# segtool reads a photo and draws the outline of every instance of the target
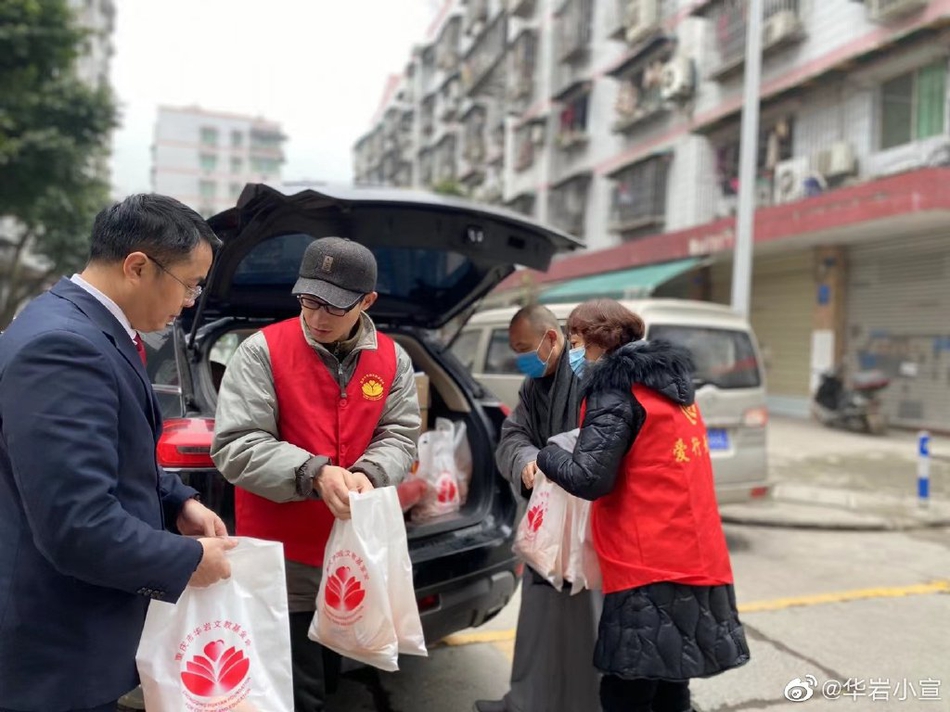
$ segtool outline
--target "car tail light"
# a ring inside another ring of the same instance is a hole
[[[418,609],[420,613],[425,611],[437,609],[440,604],[440,598],[438,594],[433,594],[417,599]]]
[[[765,427],[768,423],[768,410],[764,407],[748,409],[743,415],[743,425],[747,427],[758,428]]]
[[[523,575],[524,571],[524,566],[525,566],[523,562],[518,562],[515,567],[515,572],[517,579],[521,579]]]
[[[499,405],[499,409],[506,418],[510,416],[511,412],[511,410],[507,405],[503,403]]]
[[[173,468],[210,468],[214,467],[210,452],[213,437],[214,419],[192,418],[182,418],[165,420],[163,432],[156,448],[156,455],[158,462],[162,467]]]
[[[766,497],[768,495],[769,489],[767,486],[762,486],[758,487],[755,487],[750,490],[750,498],[755,499]]]

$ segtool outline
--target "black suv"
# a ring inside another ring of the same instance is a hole
[[[495,468],[494,453],[506,408],[471,377],[433,332],[470,309],[519,264],[544,271],[557,251],[577,248],[576,240],[510,212],[437,196],[394,190],[308,190],[288,196],[264,185],[248,185],[236,206],[209,220],[222,242],[200,302],[167,331],[147,336],[148,368],[167,421],[157,452],[160,463],[199,491],[204,502],[219,513],[233,532],[233,489],[214,468],[209,455],[218,386],[227,362],[241,340],[267,324],[299,314],[299,306],[291,293],[303,252],[312,239],[332,235],[349,237],[371,248],[378,260],[378,300],[369,313],[378,328],[401,344],[411,356],[416,371],[428,374],[430,385],[429,426],[437,416],[465,421],[473,457],[473,475],[467,502],[459,513],[419,525],[406,522],[416,591],[427,640],[433,642],[453,632],[484,623],[504,607],[515,591],[519,566],[511,552],[517,508],[511,489]]]

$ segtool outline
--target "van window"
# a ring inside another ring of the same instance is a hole
[[[649,328],[648,338],[652,340],[663,339],[690,349],[697,368],[696,376],[701,382],[711,384],[724,389],[758,387],[761,383],[760,371],[751,339],[747,333],[743,331],[675,325],[656,325]]]
[[[450,347],[450,351],[455,357],[469,372],[473,371],[476,352],[482,333],[478,330],[468,330],[462,332],[454,341]]]
[[[519,374],[516,364],[516,353],[510,348],[508,328],[492,330],[484,370],[485,374]]]

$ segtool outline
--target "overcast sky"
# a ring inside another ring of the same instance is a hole
[[[150,148],[158,105],[182,106],[196,104],[205,109],[262,115],[280,123],[288,137],[283,179],[351,180],[351,146],[368,129],[390,74],[403,72],[413,45],[421,41],[443,2],[434,0],[117,0],[116,51],[112,66],[112,80],[122,109],[122,125],[114,138],[113,183],[118,195],[149,190]]]

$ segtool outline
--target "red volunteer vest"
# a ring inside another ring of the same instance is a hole
[[[382,413],[396,373],[396,358],[394,342],[377,331],[377,349],[360,351],[355,372],[343,393],[335,377],[306,340],[298,317],[263,328],[269,351],[279,414],[279,438],[315,454],[330,457],[332,464],[349,468],[363,455],[371,440]],[[286,559],[317,567],[322,567],[325,547],[335,518],[322,500],[313,499],[297,502],[277,503],[236,487],[235,494],[236,533],[240,535],[282,542]]]
[[[633,386],[633,394],[646,411],[646,420],[633,445],[623,460],[614,490],[608,495],[595,501],[592,508],[592,534],[602,569],[604,593],[621,591],[663,581],[702,586],[733,583],[731,566],[714,490],[714,481],[705,426],[697,406],[681,406],[650,389],[638,384]]]

